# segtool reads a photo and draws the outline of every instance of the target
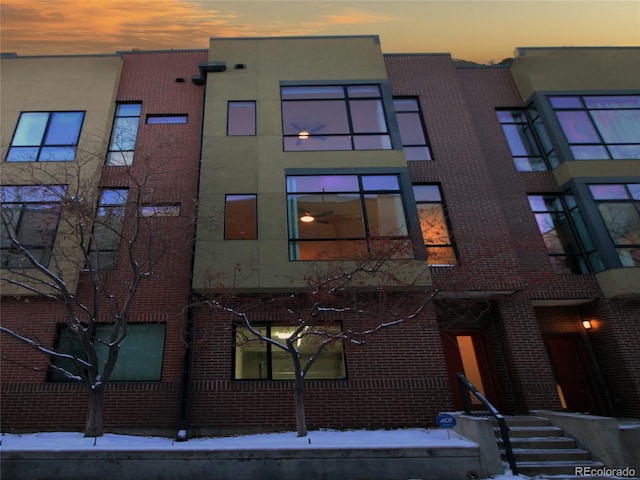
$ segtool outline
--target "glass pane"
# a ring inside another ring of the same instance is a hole
[[[25,162],[36,161],[38,157],[39,147],[11,147],[6,160],[8,161]]]
[[[12,143],[12,146],[38,146],[41,144],[42,140],[49,116],[49,113],[43,112],[38,113],[22,113],[20,117]]]
[[[631,143],[640,144],[640,110],[601,110],[590,112],[593,120],[605,143]]]
[[[558,97],[549,97],[549,100],[552,106],[557,109],[568,108],[583,108],[582,104],[579,97],[560,96]]]
[[[249,330],[243,327],[236,328],[235,341],[235,379],[269,379],[267,355],[267,344],[263,341],[258,340]],[[267,327],[257,327],[256,330],[263,336],[267,335]]]
[[[122,205],[126,203],[128,194],[128,189],[106,189],[102,191],[100,203],[101,206],[110,205]]]
[[[400,187],[397,175],[366,175],[362,177],[362,183],[364,191],[381,190],[400,190]]]
[[[160,217],[175,216],[179,216],[181,208],[179,204],[175,205],[145,205],[141,207],[139,212],[140,216],[147,217]]]
[[[623,184],[602,184],[598,185],[594,184],[590,184],[589,188],[594,199],[598,200],[621,199],[625,199],[629,198],[628,194]]]
[[[52,248],[54,242],[59,219],[59,208],[58,204],[52,205],[46,205],[28,204],[24,210],[20,219],[20,225],[18,235],[19,240],[23,246],[43,246],[48,248]]]
[[[528,125],[523,125],[503,125],[502,127],[513,156],[539,156],[541,155],[534,138],[533,133]]]
[[[354,149],[359,150],[384,150],[391,149],[391,141],[389,135],[354,135],[353,137]]]
[[[424,146],[425,147],[404,147],[405,159],[409,161],[433,160],[432,159],[430,151],[428,147]]]
[[[640,216],[636,208],[633,203],[603,203],[598,205],[601,214],[613,241],[617,245],[640,245]]]
[[[582,98],[588,108],[640,108],[640,96],[635,95],[633,96],[588,96]]]
[[[225,239],[253,239],[257,238],[257,195],[226,195],[225,212]]]
[[[291,193],[304,192],[355,192],[359,191],[358,177],[355,175],[312,175],[308,176],[287,176],[287,192]]]
[[[455,265],[457,261],[453,247],[439,247],[427,246],[427,257],[428,265],[437,266],[442,266]]]
[[[352,124],[354,133],[380,133],[387,132],[387,127],[381,100],[355,100],[349,102],[351,113]]]
[[[184,124],[188,122],[188,118],[187,115],[157,115],[155,116],[147,116],[147,124]]]
[[[627,187],[631,193],[632,198],[635,199],[640,200],[640,184],[627,184]]]
[[[437,202],[442,200],[440,192],[439,186],[435,185],[414,185],[413,188],[414,195],[417,202],[423,201],[424,202]]]
[[[111,377],[111,381],[157,381],[161,380],[164,346],[165,324],[145,325],[137,325],[129,323],[127,337],[120,344],[119,356]],[[107,345],[110,341],[112,326],[98,326],[97,335],[101,342],[96,342],[96,351],[99,361],[101,371],[108,356],[108,349]]]
[[[421,119],[418,113],[404,113],[397,115],[397,118],[403,145],[422,145],[426,144],[426,139],[425,137]]]
[[[18,205],[2,205],[2,220],[0,223],[0,231],[1,247],[4,249],[11,247],[12,243],[9,236],[9,230],[14,234],[22,211],[22,207],[19,203]]]
[[[451,246],[451,242],[442,205],[435,203],[429,204],[427,203],[417,204],[421,230],[425,245],[430,246]]]
[[[44,144],[47,145],[77,145],[80,132],[84,116],[84,112],[55,112],[51,114],[51,119]]]
[[[134,152],[132,151],[118,151],[114,152],[109,152],[106,164],[109,166],[123,166],[132,165]]]
[[[348,95],[350,98],[363,97],[373,97],[380,98],[380,89],[378,85],[359,85],[357,86],[348,86],[347,89]]]
[[[405,236],[408,232],[404,211],[402,199],[399,194],[366,194],[365,198],[366,212],[369,231],[369,234],[373,236]]]
[[[573,155],[576,160],[600,160],[609,159],[610,157],[605,147],[600,145],[596,145],[592,146],[571,146],[571,151]]]
[[[228,118],[227,135],[233,136],[236,135],[256,135],[256,103],[252,101],[248,102],[228,102]]]
[[[498,118],[501,123],[523,123],[527,124],[528,120],[526,116],[524,111],[520,110],[497,110],[496,113]]]
[[[640,267],[640,248],[618,248],[617,253],[623,267]]]
[[[640,159],[640,144],[635,145],[609,145],[608,148],[612,158],[617,159]]]
[[[344,90],[342,86],[294,86],[290,87],[281,87],[281,95],[283,100],[296,99],[312,99],[335,98],[344,98]]]
[[[290,219],[296,218],[296,222],[289,221],[290,227],[289,237],[302,239],[365,238],[364,220],[361,201],[359,194],[343,194],[293,195],[289,196],[289,205],[295,205],[295,211],[289,211]]]
[[[282,103],[283,119],[283,129],[285,135],[297,135],[302,140],[311,136],[321,136],[327,134],[350,134],[346,105],[343,100],[324,100],[322,101],[290,101]]]
[[[128,104],[118,104],[116,111],[116,116],[123,117],[133,117],[140,116],[141,112],[141,104],[137,103],[132,103]]]
[[[341,136],[315,136],[306,138],[292,137],[284,137],[284,151],[331,151],[352,150],[351,136],[347,135]]]
[[[517,170],[520,171],[546,171],[547,167],[542,157],[514,157],[513,160]]]
[[[127,151],[133,151],[135,148],[139,123],[139,117],[126,117],[124,118],[115,118],[112,136],[109,150],[114,151],[122,150]]]
[[[586,111],[560,111],[555,113],[569,143],[600,143],[601,140]]]
[[[563,212],[564,210],[561,202],[558,196],[551,195],[530,195],[528,197],[531,209],[535,212]]]
[[[415,112],[419,111],[418,103],[416,99],[394,99],[393,101],[394,107],[396,112]]]
[[[367,242],[364,240],[328,240],[326,241],[302,241],[290,243],[290,260],[323,260],[368,258]]]
[[[42,147],[39,158],[39,160],[43,162],[50,161],[74,161],[76,152],[76,147]]]
[[[370,253],[371,257],[381,259],[401,259],[414,258],[414,254],[413,243],[408,239],[381,238],[383,239],[370,239],[369,242]]]

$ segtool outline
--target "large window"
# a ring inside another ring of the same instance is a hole
[[[256,101],[228,101],[227,136],[251,136],[256,135]]]
[[[290,380],[294,378],[294,368],[290,354],[282,349],[257,339],[246,327],[238,327],[235,332],[234,379]],[[325,347],[306,375],[305,379],[341,379],[346,378],[344,351],[342,341],[337,341]],[[303,367],[309,359],[317,350],[321,342],[329,335],[340,333],[340,326],[326,326],[321,328],[322,334],[315,334],[313,327],[297,341],[296,345],[299,350]],[[295,331],[297,327],[286,326],[264,325],[256,328],[261,335],[283,343]]]
[[[291,260],[319,260],[364,258],[369,256],[387,258],[413,258],[412,244],[409,239],[405,208],[398,175],[308,175],[308,176],[287,176],[287,197],[289,244],[289,255]]]
[[[249,239],[257,239],[257,195],[253,194],[233,194],[225,196],[225,234],[224,238],[228,240]]]
[[[89,269],[106,270],[115,268],[119,248],[122,237],[122,231],[128,193],[128,189],[106,189],[101,192],[100,201],[97,212],[90,249],[89,261],[87,267]]]
[[[121,343],[117,362],[110,379],[112,381],[161,381],[162,365],[164,349],[165,329],[165,324],[134,324],[128,323],[128,335]],[[79,335],[65,324],[59,328],[55,349],[57,352],[70,354],[81,359],[86,359]],[[99,367],[101,372],[108,355],[108,346],[112,329],[112,325],[98,325],[96,329],[95,349],[98,357]],[[52,358],[52,364],[63,369],[74,375],[80,375],[79,367],[71,360],[56,358]],[[52,368],[49,374],[50,381],[68,381],[71,379],[58,369]]]
[[[455,251],[450,233],[450,228],[448,224],[445,207],[439,185],[413,185],[414,195],[416,200],[421,230],[427,252],[428,265],[439,266],[455,265],[457,263]]]
[[[549,100],[552,106],[569,145],[574,159],[579,160],[623,159],[640,159],[640,95],[618,96],[550,96]]]
[[[623,267],[640,267],[640,184],[590,184],[589,188],[593,197],[597,204],[602,218],[608,231],[621,263]]]
[[[24,247],[38,262],[46,267],[49,263],[53,249],[60,217],[60,204],[65,192],[65,186],[1,186],[0,193],[2,222],[0,223],[1,251],[1,268],[32,268],[32,265],[14,244],[11,240],[11,236],[15,236],[20,246]]]
[[[394,98],[394,106],[401,136],[405,157],[407,161],[425,160],[432,160],[430,148],[428,143],[423,120],[421,114],[418,99],[414,98]]]
[[[558,162],[552,146],[537,112],[535,108],[531,107],[527,109],[520,108],[516,109],[500,110],[496,112],[512,154],[515,167],[519,171],[543,171],[557,166]]]
[[[546,246],[553,269],[558,274],[585,274],[602,269],[594,245],[588,234],[573,195],[565,195],[545,194],[543,195],[529,195],[529,202],[544,242]]]
[[[134,154],[137,138],[141,112],[141,103],[119,103],[116,107],[115,115],[107,157],[106,164],[112,166],[125,166],[133,163]]]
[[[21,114],[6,159],[13,162],[56,161],[74,161],[85,112],[77,111],[71,112],[25,112]]]
[[[379,85],[351,85],[347,86],[299,86],[281,87],[284,151],[317,150],[369,150],[392,149],[391,139],[389,134]]]

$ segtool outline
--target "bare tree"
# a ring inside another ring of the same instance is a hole
[[[307,436],[307,425],[304,403],[305,380],[309,378],[332,378],[320,376],[323,372],[314,372],[314,367],[324,360],[331,364],[333,375],[344,376],[343,347],[366,345],[374,335],[392,327],[418,319],[427,305],[436,298],[438,291],[429,285],[427,262],[406,259],[387,260],[393,256],[380,252],[381,259],[367,258],[354,261],[331,261],[310,271],[305,279],[306,288],[299,291],[285,294],[250,296],[233,293],[232,289],[218,295],[206,298],[204,302],[235,325],[235,348],[249,347],[253,344],[269,345],[289,358],[286,375],[280,378],[292,378],[297,436]],[[265,311],[277,311],[278,323],[277,332],[261,323]]]
[[[4,294],[33,295],[51,302],[49,313],[59,312],[59,316],[65,319],[62,328],[66,337],[76,348],[68,349],[69,345],[47,345],[28,332],[2,325],[0,331],[49,357],[49,368],[59,376],[85,385],[88,398],[84,436],[95,437],[103,435],[103,409],[105,386],[109,381],[116,366],[122,342],[127,338],[131,313],[142,283],[154,274],[154,268],[169,249],[188,248],[175,243],[185,228],[184,224],[161,229],[149,223],[152,217],[171,214],[171,205],[157,205],[149,202],[160,178],[172,174],[167,164],[157,159],[171,156],[170,143],[158,141],[155,150],[146,155],[140,154],[135,167],[122,168],[118,188],[99,189],[99,173],[104,156],[89,152],[79,152],[77,161],[52,164],[31,163],[21,165],[11,171],[11,180],[15,186],[2,186],[2,279]]]

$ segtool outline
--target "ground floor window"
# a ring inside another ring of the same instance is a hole
[[[290,354],[284,350],[259,339],[245,327],[239,327],[235,329],[234,379],[294,380],[294,368]],[[305,378],[312,379],[339,379],[346,378],[346,369],[343,345],[342,341],[337,341],[324,348]],[[303,367],[312,355],[317,352],[319,345],[328,335],[337,334],[341,331],[341,326],[326,326],[321,329],[309,328],[307,332],[302,334],[296,345],[301,355]],[[259,333],[265,337],[284,343],[295,331],[296,326],[263,325],[255,328]]]

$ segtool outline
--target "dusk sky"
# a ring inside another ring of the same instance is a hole
[[[111,53],[120,50],[183,49],[208,48],[209,37],[348,35],[379,34],[384,53],[451,53],[454,58],[486,63],[513,56],[516,47],[537,46],[640,46],[640,0],[604,0],[594,1],[572,0],[442,0],[345,1],[311,0],[279,1],[267,0],[0,0],[1,51],[28,55]]]

